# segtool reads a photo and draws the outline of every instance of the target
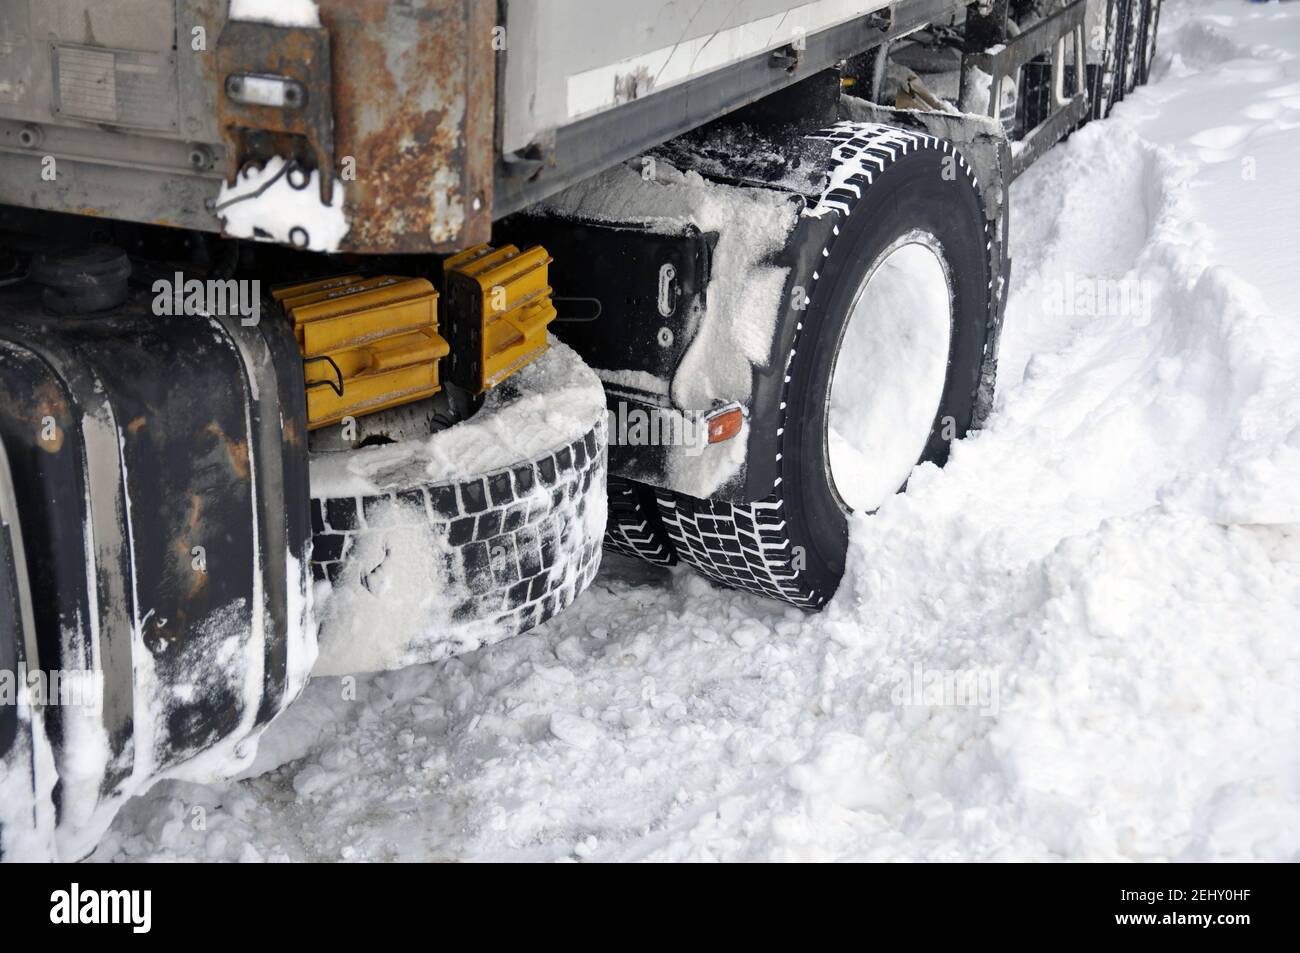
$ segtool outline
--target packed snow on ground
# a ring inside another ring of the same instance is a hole
[[[661,572],[608,558],[600,578],[572,609],[536,632],[460,658],[357,680],[320,678],[268,733],[249,779],[210,787],[167,782],[126,807],[96,856],[101,859],[1235,859],[1300,857],[1300,340],[1293,289],[1300,271],[1300,202],[1291,159],[1300,148],[1300,4],[1167,0],[1153,82],[1039,162],[1012,189],[1014,288],[1007,317],[998,406],[986,430],[958,444],[945,470],[925,467],[873,517],[854,520],[848,575],[831,605],[817,616],[714,588],[687,571]],[[1145,289],[1132,308],[1097,307],[1115,288]]]

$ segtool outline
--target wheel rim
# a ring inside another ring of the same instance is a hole
[[[928,443],[944,392],[952,334],[952,296],[950,275],[939,242],[932,234],[916,231],[902,237],[879,257],[856,291],[838,347],[827,402],[825,441],[832,486],[844,508],[855,511],[873,511],[903,486]]]

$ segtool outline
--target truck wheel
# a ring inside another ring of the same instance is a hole
[[[676,564],[675,554],[660,517],[653,489],[637,482],[611,476],[608,480],[608,521],[604,542],[605,548],[626,556],[642,559],[653,564],[666,566]]]
[[[1124,12],[1124,27],[1120,40],[1117,92],[1120,99],[1134,91],[1141,81],[1139,76],[1142,53],[1142,45],[1146,0],[1127,0]]]
[[[494,390],[473,418],[456,427],[480,428],[485,441],[463,440],[445,451],[458,456],[469,445],[506,445],[500,435],[509,432],[526,441],[510,408],[546,400],[572,409],[563,415],[569,434],[558,444],[457,479],[430,481],[423,455],[410,465],[405,443],[312,455],[313,572],[318,582],[328,580],[334,588],[323,609],[317,674],[340,674],[400,667],[464,652],[542,624],[567,606],[588,586],[598,570],[606,517],[604,397],[599,382],[572,350],[554,341],[547,355]],[[346,473],[359,467],[354,454],[392,454],[374,492],[350,492]],[[435,444],[453,429],[425,439]]]
[[[1144,4],[1144,14],[1142,22],[1141,51],[1138,61],[1136,81],[1137,85],[1144,85],[1149,81],[1151,66],[1154,60],[1156,45],[1161,0],[1147,0]]]
[[[1106,118],[1117,100],[1117,78],[1120,70],[1120,16],[1125,8],[1125,0],[1108,0],[1106,15],[1105,44],[1101,63],[1086,67],[1091,97],[1091,117],[1095,119]]]
[[[679,557],[718,582],[815,610],[829,600],[843,575],[848,542],[848,515],[854,511],[872,512],[903,487],[917,462],[945,463],[951,439],[964,435],[972,422],[983,354],[988,337],[992,283],[991,244],[973,171],[951,144],[937,138],[877,124],[843,123],[824,136],[835,141],[836,175],[813,215],[835,215],[835,226],[827,246],[793,258],[812,264],[794,269],[788,283],[810,289],[787,362],[779,419],[751,421],[754,427],[772,427],[778,436],[778,478],[766,499],[741,505],[660,491],[657,495],[664,525]],[[812,230],[796,227],[791,241],[807,241]]]

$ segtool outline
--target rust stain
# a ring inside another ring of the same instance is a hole
[[[355,159],[355,179],[346,183],[346,210],[353,228],[343,245],[352,250],[414,253],[457,250],[490,238],[495,55],[491,49],[491,29],[495,22],[494,5],[468,0],[434,0],[422,7],[393,4],[357,4],[348,0],[320,0],[321,17],[333,36],[334,108],[336,155]]]
[[[127,425],[127,431],[133,435],[138,433],[146,424],[146,419],[143,414],[130,421]]]
[[[232,468],[243,480],[248,480],[251,475],[249,463],[249,449],[247,443],[242,440],[232,440],[214,421],[205,428],[206,432],[216,436],[224,445]]]
[[[222,89],[218,96],[218,121],[228,154],[227,181],[233,183],[243,161],[263,161],[273,155],[295,156],[311,167],[328,170],[335,166],[329,107],[330,61],[329,35],[323,29],[298,27],[268,28],[261,24],[231,20],[225,27],[218,43],[217,57]],[[237,101],[224,91],[227,79],[261,73],[289,78],[305,91],[301,102],[291,107]],[[321,202],[332,202],[334,175],[321,175],[319,182]]]
[[[23,419],[27,420],[37,433],[37,445],[48,454],[56,454],[62,450],[67,421],[71,418],[70,409],[61,388],[48,379],[42,383],[30,402],[26,404],[18,401],[19,406],[25,408]]]
[[[193,493],[190,498],[190,505],[185,528],[180,538],[176,540],[175,546],[183,573],[188,573],[187,597],[193,598],[207,586],[207,573],[195,570],[193,566],[193,547],[201,544],[201,531],[202,497]]]
[[[282,429],[283,441],[292,446],[300,446],[302,442],[302,435],[298,427],[294,418],[287,417],[283,420]]]
[[[454,252],[491,239],[496,55],[491,46],[497,6],[484,0],[426,0],[420,3],[358,3],[354,0],[317,0],[323,29],[278,29],[229,20],[222,31],[212,85],[217,92],[217,121],[228,152],[227,178],[232,181],[239,163],[275,155],[309,155],[334,174],[321,177],[322,192],[330,191],[335,175],[344,183],[344,210],[351,227],[339,250],[371,254]],[[307,86],[307,105],[296,109],[235,103],[223,91],[227,76],[243,72],[286,75]]]

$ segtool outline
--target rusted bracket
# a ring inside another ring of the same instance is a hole
[[[321,202],[331,204],[335,177],[333,120],[329,31],[324,28],[282,27],[252,22],[228,21],[216,46],[221,89],[218,95],[218,118],[229,158],[226,180],[233,185],[240,171],[248,162],[263,162],[275,155],[297,158],[300,164],[318,171]]]

